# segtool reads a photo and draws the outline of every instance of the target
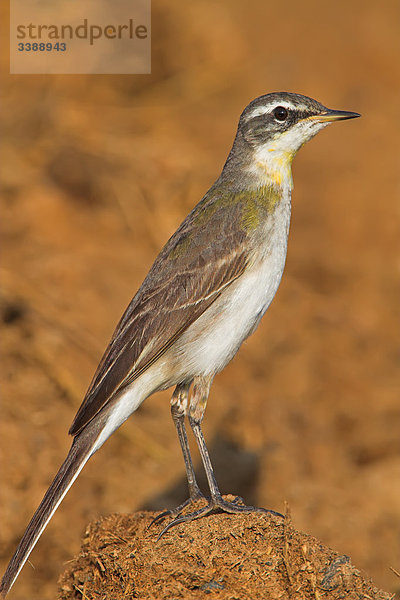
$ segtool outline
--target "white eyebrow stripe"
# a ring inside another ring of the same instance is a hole
[[[250,121],[250,119],[254,119],[254,117],[258,117],[261,115],[265,115],[270,112],[271,112],[271,108],[266,106],[258,106],[258,107],[254,109],[251,113],[246,116],[246,121]]]
[[[291,104],[284,101],[280,102],[276,102],[272,104],[261,106],[256,107],[252,112],[247,115],[245,120],[246,122],[258,116],[269,114],[273,111],[276,107],[281,106],[289,110],[293,110],[294,106]],[[303,107],[302,106],[297,106],[296,109],[300,111]]]
[[[280,106],[284,107],[288,109],[293,108],[291,105],[283,101],[284,102],[275,102],[277,103],[262,106],[262,105],[257,107],[250,113],[246,116],[246,121],[265,114],[270,114],[276,107]]]
[[[261,115],[271,113],[273,108],[273,106],[260,106],[256,108],[255,108],[251,113],[246,116],[246,121],[247,121]]]

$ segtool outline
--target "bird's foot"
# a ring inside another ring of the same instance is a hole
[[[248,513],[255,512],[269,514],[279,517],[284,519],[284,515],[278,512],[271,509],[267,509],[259,507],[245,505],[243,499],[239,497],[235,497],[233,501],[228,501],[224,499],[221,495],[219,495],[212,499],[210,503],[212,507],[212,512],[225,512],[233,514],[242,513]]]
[[[184,509],[191,504],[196,502],[201,499],[208,500],[202,493],[199,489],[192,493],[190,497],[176,508],[163,511],[153,518],[151,522],[148,527],[149,528],[153,526],[156,523],[162,520],[167,517],[174,517],[174,520],[179,517]]]
[[[172,521],[165,526],[158,536],[157,541],[169,530],[173,527],[181,523],[187,523],[200,518],[208,514],[221,512],[225,512],[233,514],[256,512],[270,514],[284,519],[284,515],[273,510],[250,506],[245,505],[241,497],[235,497],[233,501],[227,501],[220,495],[210,499],[206,506],[190,513],[182,515],[180,511]],[[187,506],[188,502],[185,503]]]

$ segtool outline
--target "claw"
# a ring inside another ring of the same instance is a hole
[[[211,501],[207,506],[203,508],[193,512],[186,515],[179,515],[168,524],[163,529],[160,533],[157,538],[157,543],[163,535],[169,530],[176,525],[181,524],[179,523],[189,522],[207,514],[213,510],[211,506]]]
[[[242,498],[237,497],[232,501],[225,501],[222,496],[216,496],[210,500],[206,506],[191,513],[185,515],[181,515],[181,510],[172,521],[165,526],[157,537],[157,541],[174,526],[183,523],[187,523],[202,517],[208,514],[219,512],[226,512],[231,514],[235,514],[255,512],[270,514],[285,519],[284,515],[274,510],[244,505],[238,503],[243,502]],[[188,505],[190,500],[183,504]],[[181,509],[182,505],[177,508]],[[155,521],[153,520],[151,524]]]
[[[173,516],[173,514],[175,511],[171,509],[172,510],[166,510],[160,513],[154,517],[150,523],[147,528],[149,529],[151,527],[156,523],[162,520],[168,516]],[[178,511],[177,515],[181,514]]]
[[[162,512],[157,515],[152,520],[148,526],[148,529],[158,522],[169,516],[174,517],[173,524],[175,519],[179,517],[183,510],[192,503],[194,503],[201,499],[206,500],[206,497],[199,491],[198,491],[177,507],[174,509],[169,509]]]
[[[230,502],[223,499],[221,496],[215,498],[211,501],[214,511],[220,511],[229,513],[233,514],[244,513],[257,512],[266,514],[270,514],[284,519],[285,517],[280,513],[271,509],[266,509],[259,507],[250,506],[238,504],[238,501],[243,500],[237,496],[234,501]]]

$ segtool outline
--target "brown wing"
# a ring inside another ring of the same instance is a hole
[[[115,393],[121,391],[158,359],[174,342],[223,292],[229,285],[243,273],[246,263],[245,234],[235,226],[235,213],[228,220],[224,211],[213,209],[205,212],[204,206],[198,205],[169,241],[157,259],[138,292],[129,305],[117,327],[70,429],[70,434],[75,435],[104,407]]]

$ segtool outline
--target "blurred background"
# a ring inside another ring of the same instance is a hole
[[[400,570],[400,301],[400,174],[399,170],[400,38],[400,4],[395,0],[322,3],[315,0],[272,2],[231,0],[163,3],[152,1],[152,75],[111,76],[9,76],[8,71],[8,30],[2,30],[2,157],[0,163],[2,203],[1,234],[4,252],[1,266],[2,390],[0,432],[1,506],[0,555],[2,570],[70,445],[67,432],[113,329],[161,247],[219,174],[233,140],[240,112],[253,97],[272,91],[286,90],[310,95],[331,108],[360,111],[363,119],[334,125],[301,150],[294,163],[293,214],[286,271],[278,294],[261,325],[215,382],[203,425],[223,492],[239,493],[249,502],[282,511],[287,500],[296,527],[351,558],[379,586],[394,592],[400,588],[400,581],[389,568]],[[103,447],[81,474],[31,556],[10,598],[55,599],[58,574],[78,549],[87,522],[101,515],[174,505],[185,497],[183,461],[169,411],[169,392],[152,397]]]

